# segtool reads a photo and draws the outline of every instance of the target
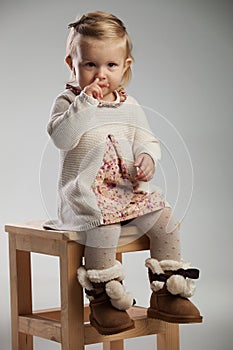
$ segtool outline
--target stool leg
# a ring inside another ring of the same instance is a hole
[[[103,350],[124,350],[124,344],[123,340],[115,340],[117,341],[105,342],[103,344]]]
[[[62,340],[62,350],[84,350],[84,313],[83,290],[77,279],[77,267],[81,266],[81,261],[83,253],[83,247],[76,243],[71,241],[63,241],[62,243],[60,259],[60,279],[61,301],[61,318]]]
[[[9,234],[9,247],[10,269],[11,300],[11,316],[12,338],[12,350],[33,350],[33,337],[30,335],[20,333],[18,327],[18,319],[19,315],[26,315],[32,313],[32,305],[31,282],[31,273],[30,252],[16,250],[16,242],[14,234]]]
[[[157,350],[178,350],[180,349],[179,338],[179,326],[178,324],[166,323],[166,326],[165,333],[159,333],[157,336]]]
[[[124,340],[122,339],[118,340],[109,342],[104,342],[103,345],[103,350],[124,350]],[[117,253],[116,255],[116,259],[122,263],[122,253]]]

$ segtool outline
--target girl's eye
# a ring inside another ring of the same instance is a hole
[[[89,67],[94,67],[96,65],[92,62],[88,62],[86,65]]]
[[[112,62],[111,62],[107,65],[111,68],[112,68],[116,66],[116,64]]]

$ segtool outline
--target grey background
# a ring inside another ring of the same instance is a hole
[[[183,137],[192,160],[194,175],[194,186],[191,203],[181,226],[183,256],[202,269],[194,302],[199,306],[205,320],[201,325],[181,325],[181,349],[232,350],[232,323],[233,319],[232,286],[232,159],[233,61],[233,2],[224,0],[155,0],[141,2],[129,1],[51,1],[1,0],[0,17],[1,62],[0,68],[1,86],[1,147],[0,218],[2,231],[0,235],[0,350],[10,350],[10,316],[8,250],[7,236],[4,232],[4,224],[28,221],[36,219],[48,219],[47,206],[52,211],[55,204],[54,198],[46,194],[46,184],[43,189],[47,205],[43,204],[39,179],[42,158],[42,178],[53,184],[56,171],[56,152],[47,143],[46,125],[49,117],[49,111],[54,98],[62,89],[70,74],[63,61],[67,32],[67,24],[79,14],[97,9],[114,13],[125,22],[134,44],[134,56],[133,79],[128,89],[143,105],[155,109],[169,120]],[[33,259],[33,268],[40,272],[33,274],[34,306],[39,308],[59,305],[58,274],[58,259],[34,254]],[[127,256],[123,262],[127,271],[127,286],[134,294],[139,304],[147,306],[150,293],[144,263],[147,252]],[[126,340],[126,349],[154,349],[154,337]],[[35,338],[36,349],[58,349],[60,345]],[[183,178],[190,176],[184,167],[182,174]],[[89,349],[100,349],[100,345],[92,345]]]

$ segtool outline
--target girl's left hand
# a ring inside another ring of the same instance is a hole
[[[140,154],[136,161],[135,160],[134,166],[139,168],[135,177],[135,180],[140,181],[144,181],[146,182],[152,179],[155,171],[155,164],[153,160],[150,155],[146,153],[141,153],[143,154]]]

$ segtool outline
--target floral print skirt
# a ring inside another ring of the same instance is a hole
[[[106,225],[132,219],[150,212],[165,208],[165,202],[161,195],[155,192],[147,192],[137,189],[138,184],[128,170],[126,162],[123,157],[118,143],[113,135],[108,135],[106,142],[106,148],[101,167],[98,172],[92,187],[97,199],[97,202],[102,214],[104,223]]]

